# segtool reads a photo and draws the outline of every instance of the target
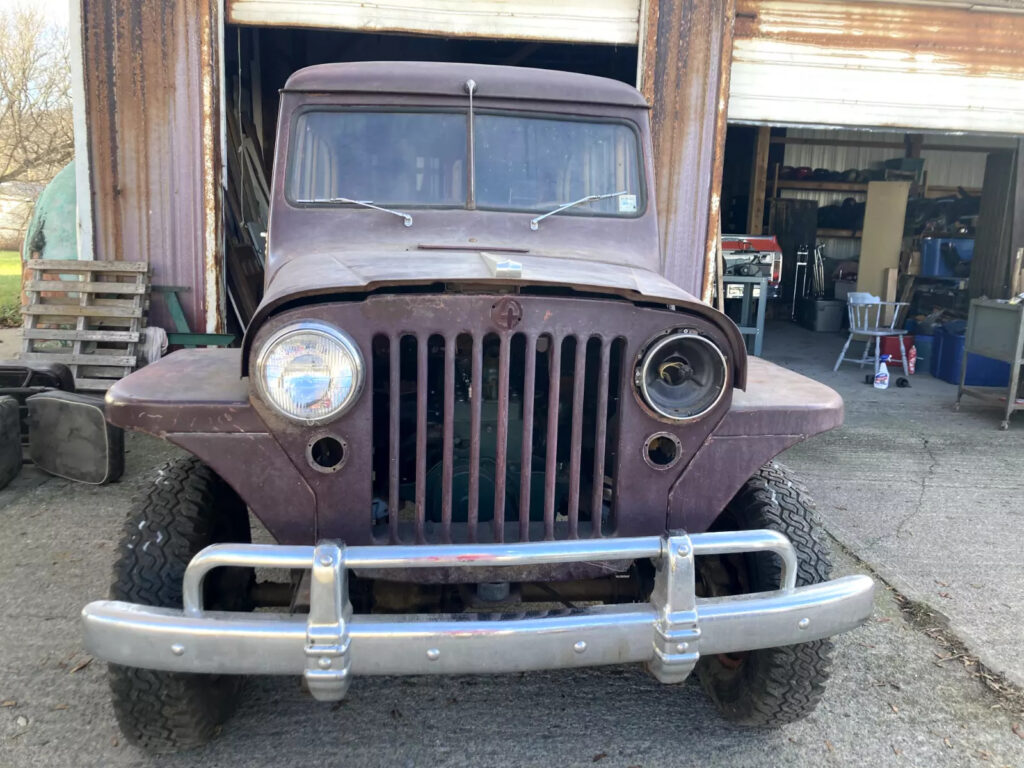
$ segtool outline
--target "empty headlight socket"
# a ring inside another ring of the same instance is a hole
[[[347,458],[348,449],[347,442],[339,436],[329,433],[317,433],[311,437],[307,443],[306,452],[307,461],[312,468],[320,473],[330,474],[338,471],[343,467]]]
[[[666,470],[671,468],[679,461],[683,452],[681,443],[678,437],[670,432],[660,431],[648,436],[644,443],[643,450],[643,458],[649,467],[656,470]]]

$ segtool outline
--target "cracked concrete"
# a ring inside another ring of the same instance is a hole
[[[765,341],[765,357],[832,386],[844,396],[847,420],[842,428],[799,444],[781,457],[809,483],[829,532],[909,598],[925,604],[948,619],[950,629],[988,667],[1003,674],[1018,686],[1024,687],[1024,662],[1020,632],[1024,624],[1024,563],[1020,542],[1024,529],[1024,414],[1013,417],[1009,431],[999,431],[1000,412],[965,398],[960,413],[953,410],[957,387],[924,374],[913,375],[911,389],[876,390],[863,384],[865,370],[846,362],[836,374],[831,369],[843,341],[839,335],[813,333],[788,323],[770,324]]]

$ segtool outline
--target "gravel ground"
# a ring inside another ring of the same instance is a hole
[[[297,678],[256,678],[248,685],[242,706],[215,743],[201,752],[163,758],[147,756],[122,742],[109,704],[104,663],[90,660],[81,647],[76,613],[86,601],[105,595],[113,549],[129,500],[170,450],[153,440],[130,435],[127,479],[108,488],[81,487],[27,470],[0,497],[0,613],[5,619],[0,639],[0,766],[237,766],[292,765],[324,760],[360,766],[697,766],[832,765],[1024,766],[1024,716],[980,683],[974,667],[955,657],[906,619],[888,589],[878,590],[876,617],[864,627],[838,639],[834,677],[823,704],[810,719],[775,732],[736,730],[721,722],[694,680],[677,687],[661,687],[635,667],[483,678],[357,678],[345,703],[321,705],[303,693]],[[836,547],[839,573],[859,572],[865,567]]]

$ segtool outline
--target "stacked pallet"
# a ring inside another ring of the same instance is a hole
[[[22,309],[24,321],[22,358],[28,361],[63,363],[72,369],[77,390],[103,391],[136,368],[149,300],[149,264],[142,262],[53,260],[34,259],[27,262],[28,276],[23,286],[26,302]]]

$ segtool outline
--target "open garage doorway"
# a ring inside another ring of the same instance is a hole
[[[263,279],[264,247],[277,118],[279,91],[293,72],[311,65],[334,62],[395,60],[461,62],[554,69],[602,76],[633,84],[637,75],[637,46],[577,43],[560,43],[499,39],[476,39],[359,33],[349,31],[228,25],[225,30],[225,109],[227,160],[227,184],[225,192],[225,247],[230,321],[241,331],[249,321],[260,299]]]

